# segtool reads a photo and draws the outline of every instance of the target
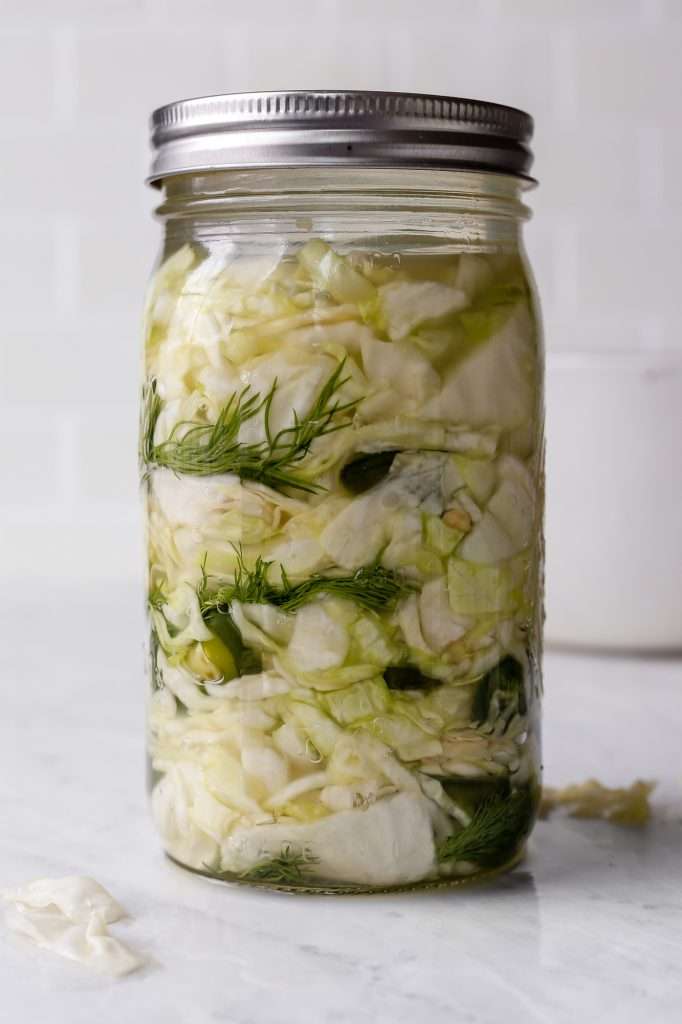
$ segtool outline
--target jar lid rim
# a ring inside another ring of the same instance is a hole
[[[149,183],[158,185],[168,175],[245,168],[323,166],[408,167],[497,171],[527,179],[533,158],[530,146],[534,119],[524,111],[501,104],[471,99],[419,93],[367,91],[274,91],[225,94],[182,100],[155,109],[150,122],[153,155]]]

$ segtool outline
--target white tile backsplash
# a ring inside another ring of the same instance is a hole
[[[513,0],[513,4],[505,0],[495,0],[497,12],[517,20],[529,19],[535,22],[539,21],[555,26],[569,22],[584,25],[592,26],[606,23],[610,25],[629,23],[639,24],[645,21],[652,7],[652,0]],[[654,6],[658,0],[653,0]]]
[[[8,326],[19,321],[26,327],[35,313],[37,303],[41,314],[49,316],[56,310],[56,272],[54,256],[54,224],[52,218],[29,214],[19,215],[6,208],[0,220],[0,250],[2,254],[0,276],[0,302],[5,330],[2,337],[3,342],[9,343]]]
[[[0,199],[2,333],[0,337],[0,425],[13,446],[0,473],[0,554],[5,574],[125,577],[138,571],[135,444],[140,309],[159,231],[149,215],[158,197],[142,184],[148,164],[147,119],[153,106],[185,96],[240,89],[314,87],[409,89],[470,95],[524,106],[536,117],[535,168],[541,186],[527,197],[535,213],[526,235],[544,304],[548,347],[599,350],[667,347],[680,349],[678,268],[682,223],[679,212],[679,169],[682,163],[678,108],[682,87],[682,4],[674,0],[512,0],[293,0],[287,5],[264,0],[253,9],[219,0],[4,0],[0,33],[0,131],[3,141]],[[35,522],[47,527],[37,540]]]
[[[0,413],[0,435],[3,439],[2,458],[0,462],[0,490],[4,511],[11,509],[20,511],[27,505],[49,509],[54,507],[64,498],[63,489],[61,455],[66,437],[65,419],[59,413],[42,407],[17,409],[4,403]]]
[[[99,312],[105,314],[121,312],[142,314],[144,289],[150,270],[150,258],[155,250],[157,239],[157,227],[150,216],[140,217],[135,225],[134,246],[132,242],[127,220],[115,217],[113,210],[103,210],[100,215],[91,217],[78,223],[80,266],[79,271],[80,309],[96,319]]]
[[[102,416],[109,416],[108,405],[135,400],[138,393],[140,306],[114,314],[103,310],[101,314],[49,319],[34,310],[38,292],[13,323],[5,321],[3,334],[0,339],[3,362],[0,378],[0,400],[16,405],[36,402],[76,411],[86,407],[98,407]]]
[[[97,409],[86,410],[78,416],[76,447],[77,462],[81,469],[74,498],[76,505],[81,503],[103,505],[123,509],[136,505],[138,498],[138,470],[135,458],[137,443],[138,411],[136,404],[132,402],[109,407],[106,417],[102,417]]]
[[[260,21],[235,20],[224,27],[225,48],[221,73],[225,91],[268,89],[315,88],[346,89],[353,87],[348,83],[356,80],[362,83],[359,87],[369,89],[396,88],[392,65],[399,28],[394,22],[385,23],[381,30],[360,30],[345,16],[326,13],[312,5],[303,24],[294,18],[273,18]]]
[[[634,127],[639,120],[657,119],[673,112],[674,97],[679,99],[682,76],[679,32],[673,31],[666,32],[665,24],[655,26],[631,25],[615,20],[606,26],[595,25],[592,31],[581,34],[579,45],[576,50],[576,90],[578,109],[585,115],[591,111],[594,115],[620,115],[627,112]]]
[[[578,237],[579,252],[576,269],[578,309],[589,317],[608,310],[638,316],[663,309],[674,297],[670,289],[674,287],[672,274],[679,272],[682,217],[679,211],[662,212],[657,216],[640,217],[636,212],[618,211],[618,216],[610,216],[605,224],[595,219],[581,221]]]
[[[28,128],[39,128],[54,117],[53,91],[57,62],[57,50],[55,36],[44,28],[9,30],[8,19],[3,8],[0,32],[0,126],[21,136]]]
[[[652,139],[645,125],[639,133],[633,134],[632,120],[624,113],[616,115],[599,117],[582,122],[577,118],[566,118],[561,122],[565,130],[544,132],[547,123],[537,123],[536,165],[542,186],[537,195],[537,202],[544,209],[602,220],[610,215],[621,216],[624,210],[640,209],[660,201],[660,188],[652,188],[649,162],[659,159],[656,146],[651,153]]]
[[[32,510],[21,516],[10,508],[0,525],[0,556],[5,584],[13,580],[41,580],[55,585],[74,581],[86,585],[142,578],[142,533],[140,517],[131,509],[122,514],[106,513],[98,507],[86,515],[83,511],[66,515],[51,515],[49,509]]]
[[[220,91],[224,80],[224,64],[221,42],[226,19],[219,19],[219,24],[212,30],[164,23],[152,28],[146,26],[114,29],[84,27],[78,34],[75,60],[78,79],[77,117],[85,124],[96,121],[109,122],[124,119],[144,124],[152,108],[179,96],[199,95]]]

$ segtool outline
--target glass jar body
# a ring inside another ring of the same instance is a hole
[[[542,346],[537,307],[520,238],[519,183],[497,175],[453,172],[343,172],[337,168],[312,172],[246,172],[170,179],[162,208],[166,241],[146,305],[141,453],[147,528],[150,684],[148,728],[152,810],[167,853],[182,865],[215,878],[306,891],[367,891],[457,882],[499,869],[519,858],[534,818],[540,787],[539,721],[542,600],[543,429]]]

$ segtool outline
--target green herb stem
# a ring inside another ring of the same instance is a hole
[[[349,378],[342,376],[345,359],[338,366],[323,386],[309,412],[301,417],[294,413],[294,424],[273,434],[270,421],[273,400],[278,386],[276,379],[265,397],[247,387],[240,393],[233,395],[222,409],[215,423],[203,424],[183,420],[175,425],[166,441],[155,444],[154,432],[162,407],[154,381],[148,386],[142,433],[142,453],[145,463],[167,468],[179,473],[200,476],[234,473],[242,479],[258,481],[277,489],[287,487],[311,493],[321,490],[320,486],[297,473],[296,468],[306,456],[315,440],[349,426],[349,414],[356,408],[359,399],[341,403],[335,396]],[[259,415],[263,417],[265,440],[246,444],[239,442],[240,430],[245,423]]]
[[[261,861],[249,869],[240,873],[239,878],[250,881],[257,881],[283,885],[301,885],[309,881],[308,876],[309,868],[319,862],[319,858],[314,857],[307,848],[299,851],[289,844],[283,844],[279,856]]]
[[[275,585],[269,581],[269,570],[273,563],[258,557],[252,570],[246,567],[241,550],[236,547],[237,561],[234,581],[211,593],[205,573],[199,594],[202,611],[205,616],[210,610],[227,611],[231,602],[273,605],[286,612],[294,612],[323,593],[344,598],[367,610],[378,611],[392,607],[401,595],[414,589],[412,584],[396,575],[393,571],[376,564],[360,568],[348,576],[325,576],[318,573],[299,583],[292,583],[281,566],[281,585]]]
[[[522,840],[529,832],[533,817],[534,807],[532,796],[528,787],[514,791],[509,795],[493,795],[478,806],[469,824],[460,831],[448,837],[438,848],[438,858],[441,862],[466,861],[486,866],[494,866],[501,863],[513,854]]]

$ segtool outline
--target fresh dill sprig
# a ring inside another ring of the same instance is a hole
[[[275,602],[284,611],[293,612],[322,593],[338,596],[353,602],[365,610],[376,611],[392,607],[401,595],[413,589],[412,583],[400,578],[393,571],[376,564],[366,567],[360,567],[353,575],[334,577],[326,577],[320,574],[315,574],[303,582],[293,585],[286,580],[282,593]]]
[[[243,603],[262,604],[273,603],[272,598],[279,591],[268,582],[268,571],[273,563],[258,556],[252,570],[246,567],[241,547],[232,545],[237,561],[233,582],[222,587],[213,595],[208,594],[208,580],[204,571],[202,582],[202,593],[200,599],[202,610],[214,607],[219,610],[235,599]],[[202,594],[207,596],[202,601]]]
[[[513,854],[522,840],[529,832],[534,812],[534,804],[530,789],[526,788],[514,791],[511,795],[496,795],[490,797],[478,806],[469,824],[460,831],[448,837],[438,848],[439,861],[469,861],[485,866],[495,866]]]
[[[313,856],[308,847],[298,851],[290,844],[283,844],[279,856],[261,861],[245,871],[239,874],[239,878],[246,881],[256,881],[282,885],[300,885],[309,882],[308,872],[310,867],[319,862],[319,858]]]
[[[299,583],[292,583],[280,565],[281,584],[270,583],[268,576],[273,563],[258,557],[252,569],[247,568],[240,548],[235,547],[237,565],[232,583],[224,585],[213,593],[209,592],[208,579],[204,572],[199,591],[200,604],[204,614],[214,609],[220,612],[227,611],[231,602],[262,604],[271,604],[286,612],[294,612],[323,593],[342,597],[369,611],[378,611],[392,607],[401,595],[413,589],[413,585],[377,563],[359,569],[347,576],[327,576],[317,573]]]
[[[335,396],[349,378],[342,376],[345,359],[337,367],[323,386],[309,412],[303,416],[294,415],[294,424],[273,434],[270,421],[273,400],[278,386],[276,378],[265,397],[247,387],[242,392],[231,397],[213,424],[198,424],[192,421],[176,423],[167,440],[158,444],[154,443],[154,428],[162,407],[153,383],[149,386],[153,396],[144,420],[152,426],[143,428],[143,454],[148,465],[154,464],[181,473],[199,476],[234,473],[242,479],[258,481],[277,489],[288,487],[311,493],[319,491],[321,486],[306,479],[294,470],[309,452],[313,441],[348,426],[349,420],[339,418],[355,409],[359,399],[341,403]],[[243,424],[258,415],[263,415],[265,440],[252,443],[240,443],[239,434]]]
[[[247,422],[269,406],[276,386],[275,382],[270,392],[263,398],[257,393],[249,394],[250,388],[243,389],[241,393],[232,395],[221,411],[214,424],[198,424],[192,421],[182,421],[175,424],[167,440],[151,447],[149,461],[172,470],[201,476],[235,471],[236,460],[243,459],[246,465],[252,449],[261,447],[257,445],[240,445],[237,439],[241,427]]]

